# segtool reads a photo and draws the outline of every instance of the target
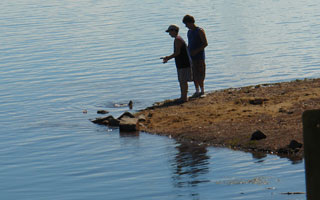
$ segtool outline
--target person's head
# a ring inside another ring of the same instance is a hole
[[[186,26],[186,27],[190,29],[194,27],[195,20],[193,16],[189,15],[185,15],[183,18],[182,22],[183,20],[183,22]]]
[[[168,32],[170,36],[175,37],[178,35],[179,31],[179,27],[177,25],[173,24],[171,25],[170,25],[166,31],[167,32]]]

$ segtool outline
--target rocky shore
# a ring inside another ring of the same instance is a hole
[[[138,112],[134,116],[144,116],[145,120],[140,120],[139,125],[140,130],[150,133],[169,136],[176,139],[198,143],[204,145],[222,146],[254,153],[271,154],[276,154],[280,156],[289,157],[290,159],[299,160],[303,158],[303,148],[302,114],[305,110],[316,109],[320,108],[320,79],[307,79],[271,84],[265,84],[236,88],[232,88],[210,92],[203,98],[190,99],[187,103],[180,104],[173,100],[168,100],[156,103],[152,106]]]

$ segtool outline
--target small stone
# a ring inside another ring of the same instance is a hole
[[[266,100],[267,102],[267,99],[263,99],[255,98],[257,99],[249,100],[249,102],[250,104],[255,105],[262,105]]]
[[[303,145],[295,140],[292,140],[288,146],[290,149],[300,149],[302,146]]]
[[[99,110],[98,109],[97,114],[105,114],[110,113],[108,111],[104,110]]]
[[[259,130],[258,130],[254,132],[251,137],[251,140],[258,140],[265,139],[267,137],[264,133]]]

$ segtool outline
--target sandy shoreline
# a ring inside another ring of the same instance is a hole
[[[143,114],[146,118],[139,130],[150,133],[169,136],[178,140],[190,141],[205,145],[222,146],[257,153],[268,153],[300,160],[303,158],[303,148],[298,145],[303,143],[302,122],[302,114],[305,110],[318,109],[320,106],[320,79],[295,80],[297,81],[266,84],[236,88],[232,88],[210,92],[203,98],[190,99],[187,103],[178,104],[173,100],[167,100],[163,102],[155,103],[154,106],[150,107],[135,113],[135,117]],[[258,140],[251,140],[252,134],[257,131],[262,132],[267,138]]]

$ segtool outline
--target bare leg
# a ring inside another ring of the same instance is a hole
[[[198,82],[201,90],[201,95],[205,94],[204,93],[204,80]]]
[[[199,90],[199,82],[196,80],[194,80],[194,83],[196,91],[197,93]]]
[[[178,82],[180,83],[181,97],[180,99],[184,101],[185,101],[189,100],[187,99],[188,87],[188,83],[186,82]]]

